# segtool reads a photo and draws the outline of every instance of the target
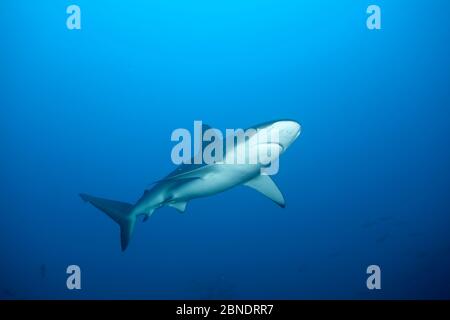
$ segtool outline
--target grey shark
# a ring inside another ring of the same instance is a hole
[[[100,198],[80,193],[80,197],[102,211],[119,224],[121,235],[121,245],[122,251],[127,249],[138,217],[142,215],[145,222],[155,210],[164,206],[172,207],[181,212],[185,211],[188,202],[193,199],[209,196],[228,190],[236,186],[244,185],[261,193],[283,208],[285,207],[284,197],[270,176],[262,173],[263,164],[259,163],[237,164],[227,164],[221,161],[210,164],[182,164],[171,173],[161,180],[155,182],[152,188],[144,191],[143,195],[134,205],[122,202]],[[285,152],[290,145],[295,141],[300,134],[301,130],[300,124],[292,120],[278,120],[250,127],[257,130],[254,137],[256,140],[261,133],[277,129],[278,135],[278,142],[271,144],[265,143],[265,148],[276,149],[278,156]],[[225,158],[237,150],[225,150],[223,157]],[[241,143],[248,144],[248,139]]]

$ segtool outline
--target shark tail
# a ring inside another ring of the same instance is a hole
[[[120,225],[121,239],[121,245],[122,251],[125,251],[130,241],[134,228],[136,220],[136,216],[132,214],[133,205],[126,203],[117,201],[94,197],[86,194],[80,194],[80,196],[83,200],[92,204],[92,205],[105,213],[116,222]]]

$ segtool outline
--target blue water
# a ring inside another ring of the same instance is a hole
[[[0,299],[58,298],[236,298],[317,298],[321,299],[450,298],[450,150],[450,57],[449,1],[324,0],[112,1],[23,1],[0,1],[0,182]],[[274,178],[286,198],[287,206],[284,210],[250,188],[239,187],[216,196],[192,201],[183,215],[168,207],[158,210],[147,223],[138,223],[128,250],[121,253],[118,226],[104,214],[80,199],[79,192],[134,203],[149,184],[173,170],[170,135],[175,128],[192,128],[194,119],[218,128],[243,128],[279,118],[292,118],[302,123],[303,133],[281,158],[280,171]],[[374,2],[382,8],[382,31],[369,31],[366,27],[366,7]],[[66,7],[74,2],[82,8],[82,30],[66,29]],[[82,269],[82,290],[69,291],[66,287],[66,268],[73,263]],[[369,291],[366,287],[366,267],[372,264],[381,266],[381,290]]]

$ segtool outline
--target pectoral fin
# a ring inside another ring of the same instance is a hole
[[[174,208],[180,212],[183,213],[185,211],[187,204],[187,202],[183,201],[179,202],[168,203],[167,205]]]
[[[269,198],[280,206],[284,208],[285,206],[285,201],[283,196],[281,192],[271,178],[267,175],[260,175],[255,178],[243,184],[258,191],[264,195]]]

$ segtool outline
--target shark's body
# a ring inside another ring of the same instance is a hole
[[[131,238],[135,223],[138,216],[144,216],[144,221],[148,219],[156,209],[166,205],[175,208],[180,212],[184,212],[188,201],[193,199],[212,195],[222,192],[239,185],[245,185],[260,192],[282,207],[286,205],[282,194],[269,175],[261,174],[263,165],[259,163],[237,164],[225,164],[227,157],[237,150],[227,151],[223,156],[224,160],[211,164],[183,164],[163,179],[157,182],[150,190],[146,190],[142,196],[135,205],[116,201],[99,198],[84,194],[80,194],[81,198],[103,211],[119,224],[121,228],[121,242],[122,250],[126,249]],[[252,127],[258,131],[251,139],[258,139],[258,135],[271,130],[278,130],[278,142],[250,145],[249,139],[244,141],[249,150],[247,155],[260,149],[275,150],[278,155],[282,153],[293,143],[300,133],[300,126],[297,122],[289,120],[275,121]]]

